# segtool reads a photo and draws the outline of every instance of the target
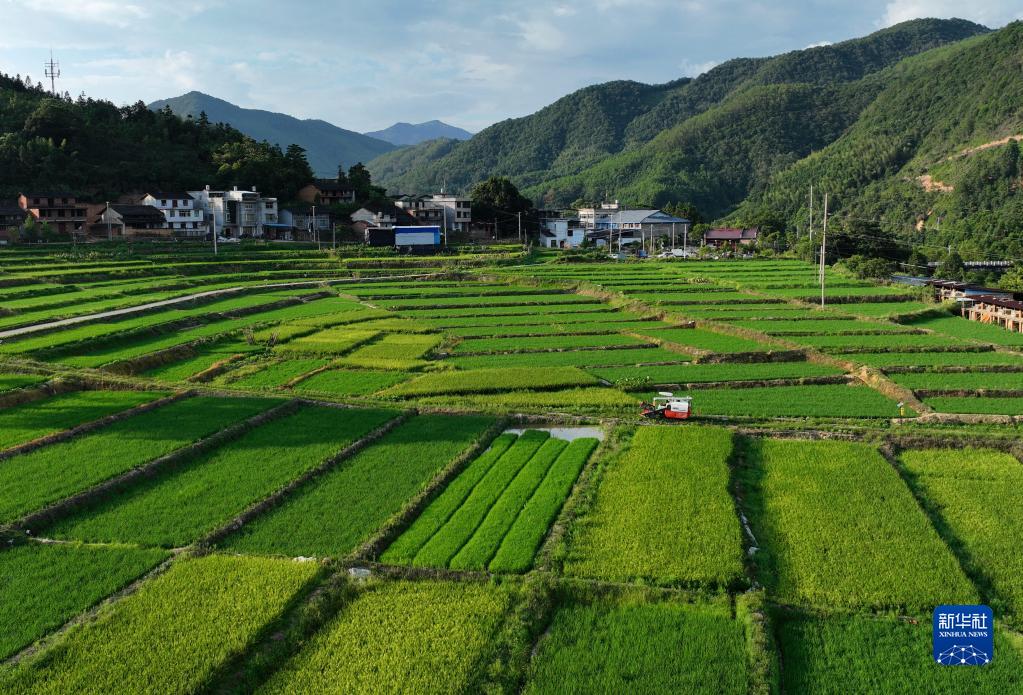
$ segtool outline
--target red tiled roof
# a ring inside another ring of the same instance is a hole
[[[756,239],[758,235],[758,228],[743,229],[741,228],[718,228],[709,230],[705,233],[704,238],[710,240],[733,240]]]

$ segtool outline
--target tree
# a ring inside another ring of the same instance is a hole
[[[915,249],[911,253],[906,264],[906,269],[909,274],[919,276],[927,276],[931,273],[928,264],[928,259],[919,250]]]
[[[671,215],[678,217],[687,219],[694,225],[704,221],[695,204],[688,202],[668,203],[664,208],[664,211]]]
[[[939,271],[942,279],[951,280],[963,280],[966,272],[965,265],[962,258],[956,250],[952,250],[946,257],[944,261],[939,267]]]
[[[370,173],[363,163],[359,162],[349,168],[347,176],[349,185],[354,189],[357,199],[362,200],[369,199],[372,195],[372,182]]]
[[[1023,264],[1017,263],[1008,271],[1003,275],[999,282],[999,288],[1015,292],[1023,292]]]
[[[508,214],[523,213],[530,211],[533,207],[531,201],[520,194],[516,186],[506,177],[493,176],[488,179],[475,185],[471,193],[471,202],[474,216],[492,217],[495,210]]]

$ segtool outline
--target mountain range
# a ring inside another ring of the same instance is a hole
[[[472,133],[463,129],[448,124],[438,120],[433,120],[422,123],[414,124],[403,122],[398,122],[383,130],[363,133],[370,137],[386,141],[396,146],[415,145],[430,140],[441,138],[457,140],[466,140],[472,137]]]
[[[339,165],[347,167],[358,162],[366,162],[383,153],[393,149],[395,145],[388,141],[342,128],[319,119],[300,119],[284,114],[262,110],[242,108],[224,100],[193,90],[181,96],[152,102],[148,107],[154,111],[169,107],[172,112],[183,118],[190,116],[195,119],[204,111],[211,122],[227,124],[258,141],[265,140],[285,148],[292,143],[304,147],[310,165],[317,176],[336,177]]]
[[[830,190],[831,210],[867,217],[891,234],[911,234],[936,226],[938,210],[943,218],[935,247],[955,238],[997,237],[1002,248],[1019,187],[1005,179],[1013,169],[1007,163],[992,179],[990,159],[1015,157],[1011,136],[1023,133],[1023,24],[1013,23],[997,31],[963,20],[921,19],[898,24],[865,37],[764,58],[736,58],[698,76],[655,85],[622,80],[583,88],[528,116],[502,121],[461,142],[443,138],[385,152],[368,164],[376,182],[399,191],[433,190],[442,185],[462,192],[491,175],[509,176],[538,206],[555,207],[612,196],[635,206],[662,206],[670,202],[694,203],[704,218],[746,222],[772,221],[790,230],[806,222],[808,185]],[[920,183],[928,174],[940,183],[946,187]],[[991,141],[1005,146],[970,150]]]

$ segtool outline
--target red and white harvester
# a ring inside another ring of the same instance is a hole
[[[651,403],[642,403],[642,415],[646,417],[673,420],[686,420],[692,415],[692,398],[685,396],[676,396],[670,392],[659,392],[659,396],[652,399]]]

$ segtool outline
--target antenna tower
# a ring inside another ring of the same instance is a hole
[[[60,66],[58,61],[54,61],[52,50],[50,52],[50,58],[48,62],[44,63],[44,75],[49,78],[51,82],[51,94],[56,94],[55,89],[55,80],[61,76]]]

